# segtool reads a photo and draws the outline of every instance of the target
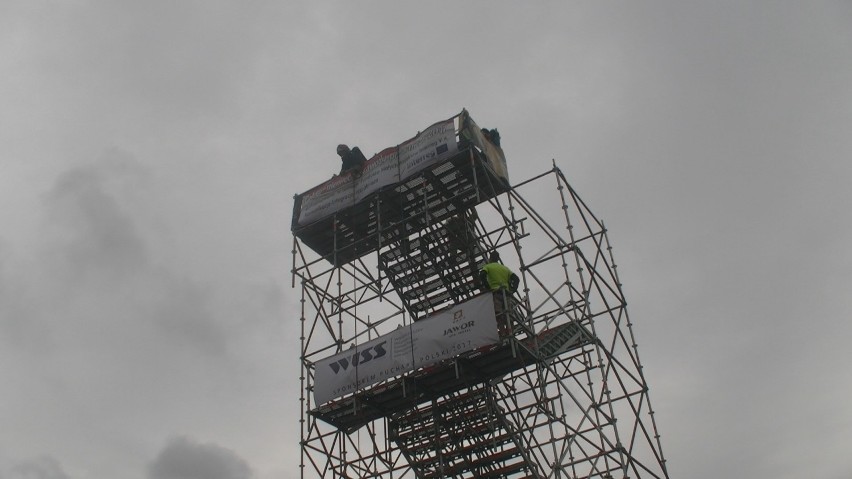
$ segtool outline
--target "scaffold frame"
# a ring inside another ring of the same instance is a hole
[[[354,210],[338,212],[324,222],[329,228],[294,228],[292,255],[292,287],[300,291],[301,321],[300,477],[369,478],[669,478],[648,388],[606,228],[576,193],[554,161],[551,169],[514,185],[490,173],[473,148],[469,149],[407,181],[403,187],[370,195]],[[503,301],[510,332],[493,344],[364,388],[325,404],[314,404],[315,369],[317,361],[406,326],[479,294],[477,272],[491,251],[497,251],[522,280],[518,292]],[[462,217],[474,239],[456,248],[448,220]],[[318,253],[307,244],[318,243],[310,234],[322,234],[327,248]],[[352,218],[370,225],[353,235]],[[391,201],[399,213],[384,218]]]

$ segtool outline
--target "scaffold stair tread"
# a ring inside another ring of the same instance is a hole
[[[512,460],[521,456],[517,447],[513,447],[490,455],[462,461],[452,466],[441,468],[430,474],[423,474],[422,478],[436,479],[444,477],[454,477],[468,472],[472,472],[476,473],[476,477],[502,477],[506,474],[529,468],[530,466],[522,457],[520,462],[514,462],[495,469],[487,470],[487,466]]]
[[[412,448],[420,446],[427,446],[431,443],[440,443],[450,438],[467,440],[472,442],[487,436],[491,437],[491,439],[499,438],[499,436],[492,436],[496,433],[503,430],[502,427],[495,426],[496,422],[493,415],[483,419],[479,418],[475,421],[471,421],[460,425],[456,424],[449,429],[445,427],[437,430],[432,423],[430,428],[425,428],[413,429],[407,434],[394,436],[394,440],[399,443],[406,443]]]
[[[411,427],[412,434],[407,438],[398,437],[394,439],[419,477],[485,477],[498,471],[507,474],[531,469],[522,455],[513,434],[502,425],[502,411],[490,405],[487,397],[491,393],[482,389],[474,395],[467,395],[467,405],[463,401],[458,409],[472,409],[486,411],[487,421],[471,420],[473,416],[450,418],[443,414],[454,414],[452,405],[455,398],[445,398],[444,403],[419,409],[419,414],[405,416],[406,425],[426,425],[422,428]],[[391,422],[391,429],[397,431],[400,425],[397,419]]]
[[[546,331],[540,335],[538,351],[542,357],[548,358],[562,351],[566,345],[571,345],[583,340],[591,337],[579,323],[575,322],[570,322],[561,327]]]
[[[430,442],[431,449],[439,448],[443,451],[441,457],[448,461],[453,461],[464,455],[475,454],[481,454],[485,451],[502,449],[504,445],[513,441],[513,434],[504,430],[501,435],[493,437],[485,437],[482,441],[466,445],[460,448],[451,448],[447,442],[443,442],[436,444]],[[430,456],[414,462],[411,464],[418,467],[427,467],[435,463],[439,458],[436,456]],[[407,451],[412,454],[422,454],[423,448],[418,449],[406,447]]]
[[[395,422],[403,423],[411,421],[415,421],[426,416],[432,416],[434,410],[441,407],[449,401],[460,404],[466,402],[471,402],[480,400],[484,395],[481,389],[470,389],[454,395],[448,395],[441,398],[433,404],[427,404],[422,407],[403,412],[395,417]]]
[[[451,245],[445,227],[441,228],[418,239],[401,243],[380,255],[380,266],[397,292],[401,295],[410,312],[414,314],[435,310],[471,297],[478,293],[480,289],[477,278],[478,265],[475,258],[479,255],[483,248],[474,240],[467,252],[460,252]]]
[[[451,442],[455,443],[461,441],[469,443],[471,450],[485,450],[493,446],[490,444],[499,444],[504,443],[508,440],[499,436],[492,436],[493,433],[492,428],[483,428],[475,426],[460,433],[452,434],[446,430],[436,436],[430,435],[425,435],[419,438],[408,438],[395,441],[413,454],[425,455],[428,456],[428,451],[438,447],[446,450],[445,446]]]

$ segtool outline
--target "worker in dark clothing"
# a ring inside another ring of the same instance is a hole
[[[499,133],[497,129],[492,129],[490,130],[485,128],[481,128],[481,132],[484,138],[489,141],[496,146],[500,148],[500,142],[501,138]]]
[[[358,176],[363,168],[367,160],[361,151],[357,146],[350,149],[346,144],[340,144],[337,148],[337,153],[341,158],[342,162],[340,174],[343,174],[350,171],[354,171],[356,176]]]
[[[518,277],[507,267],[501,263],[499,254],[495,251],[489,255],[488,263],[481,268],[479,275],[480,281],[485,289],[493,293],[495,311],[497,318],[499,334],[502,338],[508,336],[511,332],[507,315],[510,309],[511,295],[516,292],[520,281]]]
[[[467,211],[462,211],[446,220],[445,227],[449,242],[450,252],[458,252],[472,256],[476,238],[475,228],[476,228],[477,213],[475,209]]]

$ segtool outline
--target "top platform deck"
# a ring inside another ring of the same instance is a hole
[[[460,115],[431,126],[410,140],[396,147],[389,148],[371,158],[360,175],[349,173],[335,177],[301,195],[296,195],[291,228],[295,236],[324,259],[337,266],[344,264],[377,250],[387,244],[397,242],[510,189],[502,150],[488,141],[464,110]]]

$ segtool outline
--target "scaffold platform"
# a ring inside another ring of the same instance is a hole
[[[364,390],[347,397],[329,402],[312,410],[311,415],[345,432],[351,432],[374,420],[412,409],[418,405],[540,362],[544,362],[557,355],[593,342],[593,336],[585,327],[576,322],[569,322],[524,339],[506,338],[499,343],[462,354],[454,358]]]
[[[488,161],[480,151],[471,147],[459,151],[456,155],[421,171],[410,177],[373,193],[357,203],[307,225],[298,225],[295,212],[292,226],[293,234],[306,245],[323,258],[334,265],[342,265],[375,251],[387,244],[402,242],[410,236],[432,227],[485,201],[509,190],[509,184],[488,166]]]

